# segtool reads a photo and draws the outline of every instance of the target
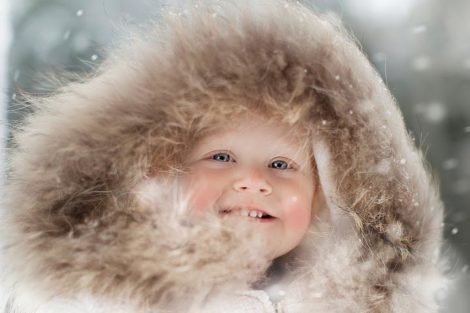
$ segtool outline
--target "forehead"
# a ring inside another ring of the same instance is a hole
[[[202,139],[198,141],[198,146],[222,145],[226,146],[253,143],[257,143],[258,148],[274,152],[278,150],[288,151],[293,153],[304,152],[308,145],[308,137],[300,131],[299,127],[291,127],[284,123],[278,121],[256,116],[245,116],[231,120],[219,125],[215,126],[204,135]]]

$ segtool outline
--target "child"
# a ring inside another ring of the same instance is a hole
[[[401,115],[388,90],[359,49],[330,17],[321,17],[298,4],[274,1],[265,4],[245,1],[204,6],[200,3],[176,13],[168,12],[164,26],[122,50],[122,54],[109,59],[91,80],[70,85],[51,97],[33,102],[36,109],[15,136],[16,148],[11,156],[10,179],[4,194],[5,211],[2,228],[4,241],[6,312],[288,312],[438,312],[433,292],[442,285],[438,262],[443,209],[436,186],[407,133]]]
[[[185,190],[183,194],[190,194],[189,207],[200,213],[212,207],[217,213],[230,217],[237,216],[246,217],[266,241],[263,249],[270,254],[271,259],[284,255],[297,246],[306,233],[310,223],[316,184],[314,178],[310,154],[302,143],[305,139],[294,137],[294,133],[286,126],[258,116],[234,119],[231,124],[219,127],[212,135],[206,137],[196,145],[186,159],[188,171],[181,180]]]

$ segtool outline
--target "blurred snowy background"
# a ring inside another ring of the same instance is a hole
[[[378,70],[397,99],[404,114],[406,123],[418,146],[422,147],[436,175],[440,176],[442,196],[446,206],[445,236],[450,248],[446,252],[458,255],[460,260],[451,261],[450,267],[458,281],[457,287],[448,298],[437,294],[447,305],[443,312],[470,313],[470,247],[470,29],[470,0],[312,0],[302,2],[311,5],[324,12],[331,11],[338,15],[350,31],[356,36],[364,51]],[[80,74],[88,72],[103,60],[105,50],[111,46],[125,29],[137,27],[159,17],[160,11],[164,6],[161,1],[137,0],[0,0],[0,138],[6,146],[7,124],[21,120],[29,108],[14,106],[19,89],[34,94],[45,94],[53,88],[43,79],[48,73],[69,71]],[[5,159],[2,153],[0,163]]]

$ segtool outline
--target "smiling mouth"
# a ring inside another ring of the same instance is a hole
[[[244,217],[246,217],[255,221],[263,221],[265,222],[270,221],[275,219],[275,217],[270,215],[267,213],[257,209],[239,208],[226,208],[219,211],[219,214],[224,215],[234,215]]]

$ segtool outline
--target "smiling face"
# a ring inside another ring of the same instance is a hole
[[[204,214],[208,209],[215,210],[223,217],[242,219],[257,229],[256,231],[267,243],[268,254],[275,258],[287,253],[298,245],[306,233],[310,223],[315,186],[313,173],[309,155],[286,125],[272,123],[259,119],[237,119],[236,123],[217,129],[198,143],[192,150],[186,161],[188,172],[182,176],[183,191],[188,195],[190,207],[197,214]]]

